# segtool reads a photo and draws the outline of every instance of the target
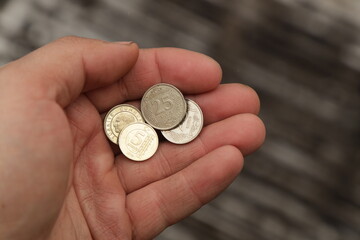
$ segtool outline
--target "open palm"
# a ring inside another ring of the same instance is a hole
[[[221,69],[217,63],[204,55],[184,50],[170,48],[139,50],[134,43],[107,43],[95,40],[67,37],[50,44],[0,69],[0,239],[151,239],[168,226],[187,216],[212,199],[229,185],[243,167],[243,156],[257,149],[263,141],[265,133],[264,126],[256,115],[259,110],[259,102],[256,94],[252,89],[240,84],[219,85],[221,78]],[[106,138],[103,132],[102,116],[114,105],[130,101],[137,106],[143,94],[148,88],[159,82],[166,82],[174,85],[200,105],[204,114],[204,129],[198,138],[186,145],[176,145],[166,142],[161,143],[157,152],[151,159],[143,162],[134,162],[125,158]]]

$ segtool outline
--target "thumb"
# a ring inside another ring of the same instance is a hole
[[[31,53],[26,56],[3,67],[0,72],[1,76],[0,81],[0,85],[16,88],[17,95],[31,98],[55,100],[63,107],[67,106],[73,100],[77,98],[81,93],[108,85],[116,81],[127,73],[136,62],[138,54],[138,49],[137,45],[131,42],[119,42],[111,43],[97,40],[75,37],[64,37],[41,48]]]

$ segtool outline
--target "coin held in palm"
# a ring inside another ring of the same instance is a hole
[[[187,105],[185,99],[183,95],[175,86],[169,84],[161,83],[153,86],[146,91],[141,101],[141,111],[146,122],[153,127],[160,130],[168,130],[174,128],[180,124],[184,118],[186,114],[187,109]]]
[[[109,111],[105,117],[104,121],[104,125],[105,133],[109,140],[116,144],[117,144],[120,132],[121,132],[124,127],[131,123],[140,122],[144,122],[144,121],[140,112],[137,108],[131,105],[127,104],[122,104],[114,107],[110,110]]]
[[[174,129],[161,131],[162,135],[169,141],[176,144],[184,144],[190,142],[198,136],[202,129],[203,125],[203,115],[200,107],[192,100],[186,98],[187,106],[187,113],[185,118],[181,124]]]
[[[108,112],[104,120],[104,131],[109,140],[117,144],[124,156],[133,161],[143,161],[149,159],[156,153],[159,143],[158,135],[155,129],[161,130],[163,136],[169,141],[176,144],[184,144],[189,142],[196,138],[202,130],[203,124],[203,115],[201,109],[194,101],[184,98],[183,94],[174,86],[169,84],[161,83],[150,87],[145,93],[141,101],[141,112],[134,106],[127,104],[117,105]]]
[[[138,123],[133,123],[126,126],[120,133],[118,142],[120,149],[125,156],[130,159],[136,161],[143,161],[148,159],[154,155],[158,147],[158,143],[159,143],[157,134],[153,128],[147,124],[140,122],[136,122]]]

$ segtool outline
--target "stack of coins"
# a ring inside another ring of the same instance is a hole
[[[127,104],[117,105],[110,110],[105,117],[104,122],[104,130],[106,135],[110,141],[118,145],[122,153],[128,158],[135,161],[143,161],[148,159],[154,155],[159,145],[159,139],[155,129],[159,130],[164,137],[169,141],[176,144],[184,144],[190,142],[198,136],[203,126],[203,115],[199,106],[193,101],[189,99],[185,99],[182,93],[174,86],[169,84],[161,83],[150,87],[145,93],[141,101],[141,112],[134,106]]]

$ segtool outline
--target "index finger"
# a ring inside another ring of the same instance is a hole
[[[63,107],[67,106],[78,97],[81,93],[93,90],[113,83],[126,74],[136,61],[138,54],[138,45],[127,42],[121,42],[111,43],[98,40],[75,37],[64,37],[42,47],[0,69],[3,81],[0,82],[5,87],[0,87],[0,95],[15,92],[25,100],[32,99],[44,99],[55,100]]]
[[[168,83],[173,85],[180,89],[185,94],[197,94],[209,91],[215,89],[221,81],[222,73],[220,65],[213,59],[205,55],[187,50],[172,48],[157,48],[153,49],[144,49],[140,50],[139,56],[134,66],[122,79],[110,85],[87,93],[87,95],[91,101],[100,112],[106,111],[115,105],[126,101],[135,100],[140,98],[148,88],[157,83]]]

